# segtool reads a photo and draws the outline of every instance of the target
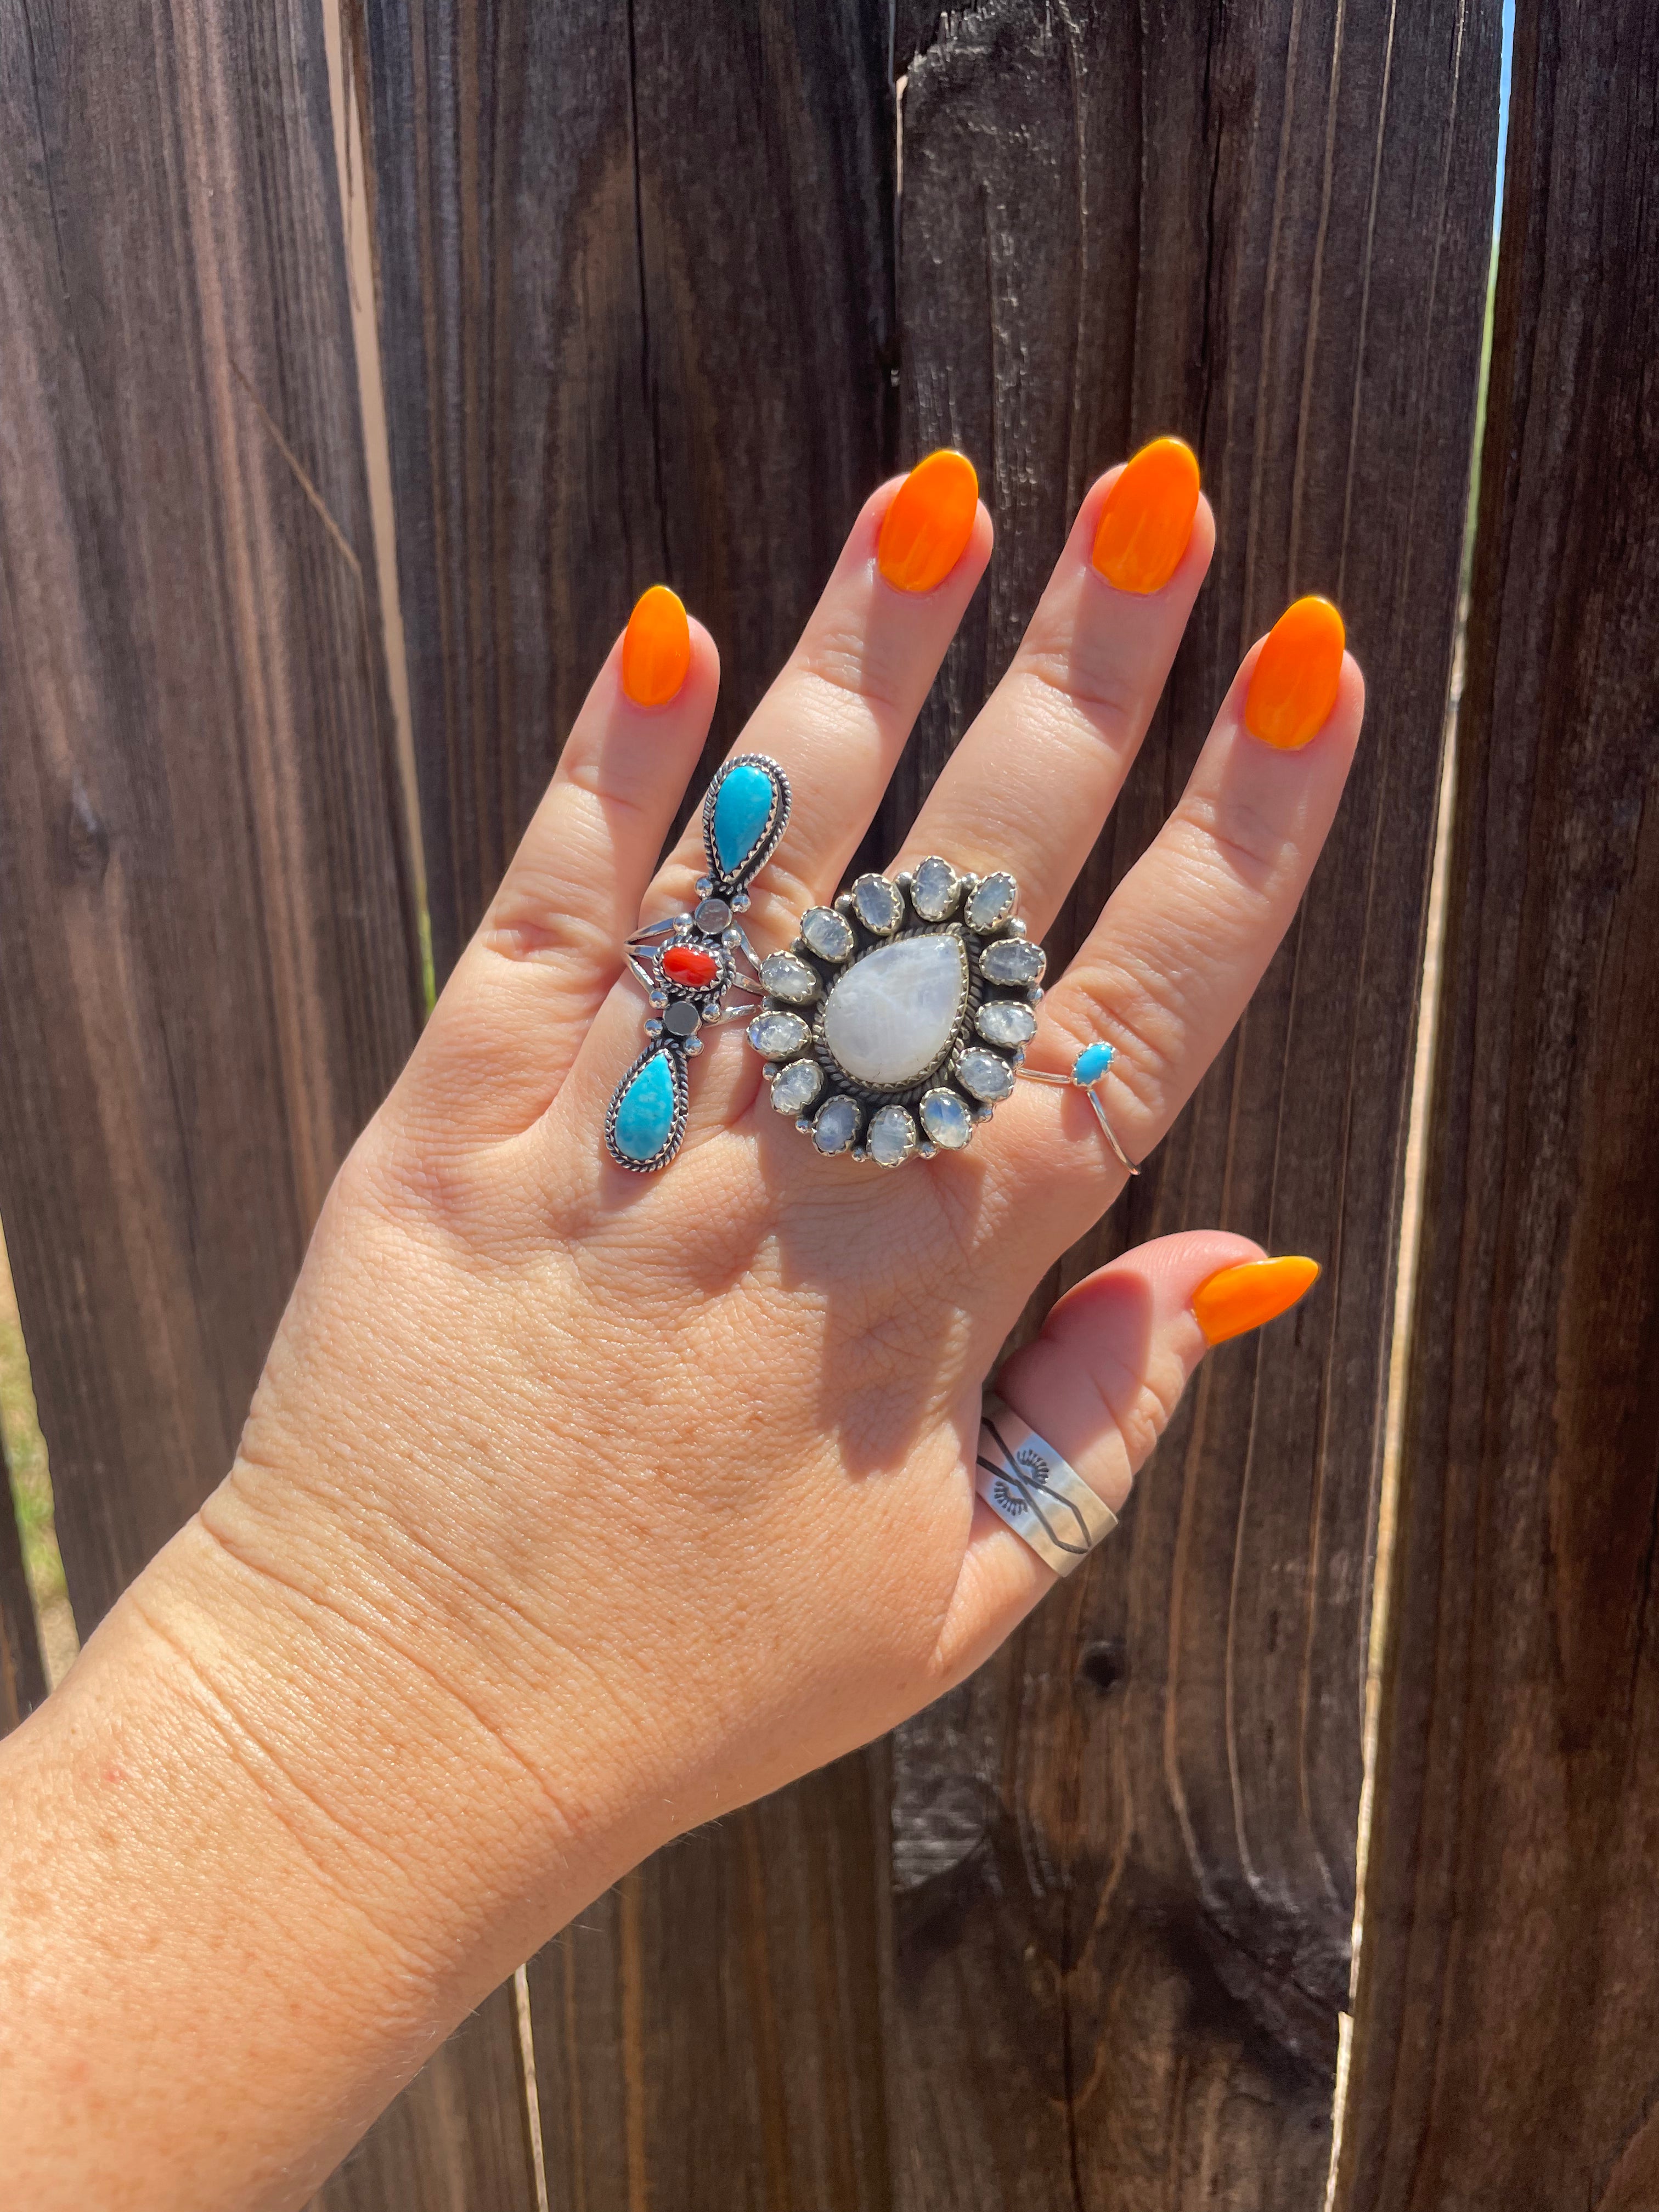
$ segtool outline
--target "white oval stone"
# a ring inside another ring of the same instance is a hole
[[[1027,1042],[1036,1034],[1036,1018],[1030,1007],[1017,1001],[990,1001],[979,1008],[975,1022],[980,1034],[990,1042],[1012,1048]]]
[[[1017,883],[1006,872],[996,872],[984,878],[975,890],[968,904],[966,918],[969,927],[978,932],[992,928],[1012,911],[1017,896]]]
[[[953,931],[901,939],[869,953],[836,981],[824,1005],[823,1036],[836,1061],[855,1080],[883,1088],[917,1080],[938,1063],[955,1035],[968,985],[967,961],[961,939]]]
[[[1046,966],[1046,956],[1042,947],[1024,939],[1012,937],[995,941],[984,949],[981,961],[981,971],[988,979],[1000,985],[1032,985],[1040,981]]]
[[[812,1140],[822,1153],[832,1154],[848,1150],[856,1136],[859,1121],[859,1110],[855,1102],[838,1094],[829,1099],[819,1110],[812,1127]]]
[[[943,921],[953,911],[960,894],[960,880],[951,865],[939,856],[929,856],[920,862],[915,871],[911,896],[917,912],[926,920]]]
[[[808,909],[803,915],[799,933],[811,951],[830,961],[844,960],[854,950],[854,939],[851,924],[832,908],[818,907]]]
[[[867,928],[876,934],[889,934],[898,927],[902,915],[902,902],[895,884],[879,875],[867,874],[857,879],[852,888],[852,895],[859,916]]]
[[[810,1035],[807,1024],[796,1015],[780,1012],[767,1012],[756,1018],[747,1026],[746,1035],[756,1049],[769,1059],[786,1059],[803,1049]]]
[[[786,951],[766,955],[760,965],[761,980],[767,993],[796,1004],[809,1002],[818,995],[819,981],[816,973],[807,963]]]
[[[971,1140],[974,1127],[973,1116],[956,1091],[936,1088],[927,1092],[921,1099],[919,1112],[924,1131],[933,1144],[945,1149],[962,1149]]]
[[[866,1141],[868,1156],[879,1165],[894,1166],[903,1163],[915,1148],[917,1139],[915,1126],[908,1113],[900,1105],[889,1105],[880,1109],[872,1119]]]
[[[798,1060],[781,1071],[771,1086],[770,1103],[776,1111],[795,1118],[816,1099],[823,1082],[823,1071],[814,1060]]]
[[[975,1047],[962,1054],[957,1072],[962,1085],[984,1103],[994,1103],[1012,1093],[1015,1079],[1009,1063],[989,1050]]]

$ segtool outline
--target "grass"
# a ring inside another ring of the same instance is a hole
[[[48,1679],[55,1686],[75,1656],[78,1645],[54,1524],[52,1492],[46,1441],[40,1430],[20,1319],[3,1244],[0,1244],[0,1437],[3,1441],[12,1500]]]

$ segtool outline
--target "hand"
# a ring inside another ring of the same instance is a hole
[[[1054,1579],[973,1494],[981,1387],[1030,1290],[1123,1184],[1083,1096],[1021,1084],[967,1151],[882,1170],[820,1154],[770,1108],[757,1056],[732,1028],[695,1061],[684,1148],[659,1176],[621,1171],[601,1142],[608,1101],[641,1045],[642,994],[618,969],[629,931],[695,902],[697,822],[664,868],[655,862],[703,743],[718,684],[713,641],[653,600],[601,670],[530,830],[402,1077],[331,1192],[227,1482],[112,1615],[107,1638],[173,1679],[197,1724],[223,1741],[304,1881],[362,1913],[380,2014],[359,2026],[347,2098],[386,2094],[433,2034],[615,1875],[669,1837],[887,1729],[980,1662]],[[1136,1159],[1155,1147],[1234,1024],[1293,913],[1336,807],[1361,726],[1363,686],[1333,613],[1301,612],[1244,660],[1178,807],[1044,999],[1030,1063],[1060,1072],[1091,1042],[1117,1048],[1103,1094],[1115,1132]],[[1168,456],[1091,490],[1013,665],[949,763],[899,855],[1014,872],[1031,936],[1040,939],[1095,842],[1147,726],[1212,550],[1212,514]],[[785,766],[794,811],[744,921],[759,951],[789,943],[803,907],[833,898],[992,550],[964,464],[936,460],[867,503],[803,638],[739,741]],[[1243,1238],[1205,1231],[1132,1252],[1073,1291],[1002,1374],[1001,1393],[1117,1509],[1208,1343],[1292,1295]],[[273,2121],[270,2158],[297,2154]]]

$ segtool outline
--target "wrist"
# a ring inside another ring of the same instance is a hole
[[[325,1604],[280,1574],[241,1560],[198,1520],[160,1554],[92,1638],[62,1690],[4,1747],[0,1802],[52,1808],[45,1829],[0,1815],[0,2063],[24,2122],[21,2154],[27,2202],[52,2208],[63,2148],[55,2121],[32,2142],[28,2111],[62,2117],[80,2080],[98,2079],[112,2112],[75,2161],[76,2190],[119,2204],[124,2160],[177,2180],[168,2202],[243,2203],[230,2177],[326,2172],[447,2031],[518,1963],[629,1863],[639,1823],[574,1818],[434,1670],[412,1662],[374,1629],[360,1567],[332,1543],[338,1601]],[[191,2107],[237,2113],[237,2144],[187,2125],[175,2094],[179,2078],[191,2082]],[[93,2173],[85,2157],[108,2159],[109,2175]]]

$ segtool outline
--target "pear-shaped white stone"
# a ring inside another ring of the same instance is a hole
[[[824,1005],[822,1033],[839,1066],[857,1081],[883,1088],[917,1080],[936,1065],[950,1044],[957,1027],[969,980],[962,939],[952,931],[903,939],[867,954],[835,983]]]

